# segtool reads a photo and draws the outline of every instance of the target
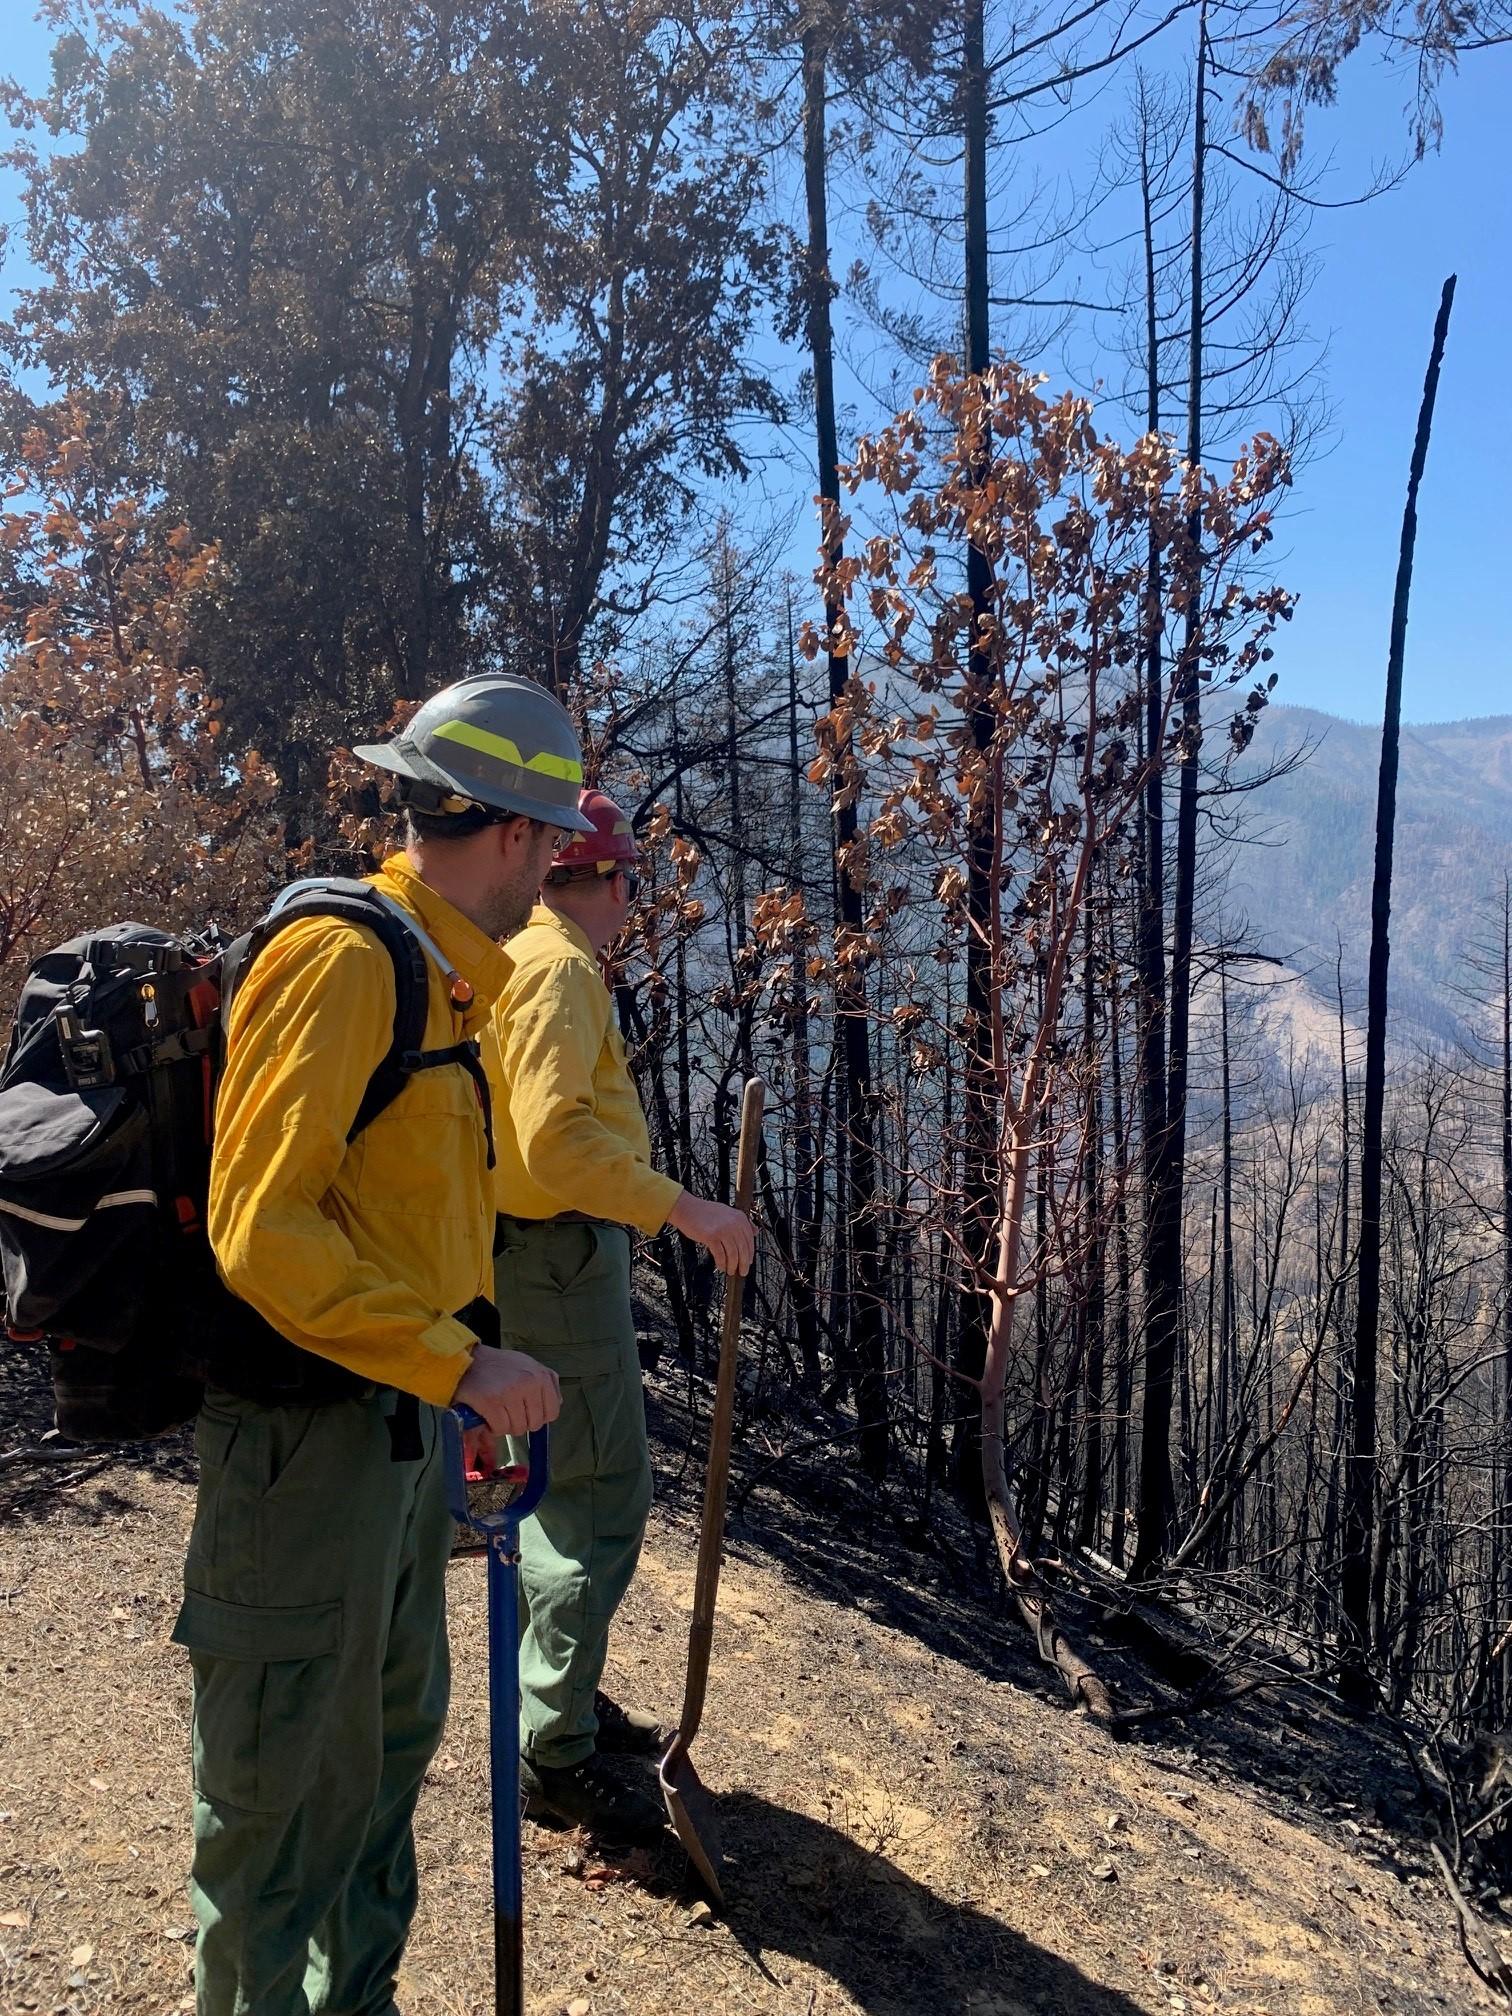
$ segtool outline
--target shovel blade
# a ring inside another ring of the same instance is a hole
[[[711,1901],[722,1906],[724,1900],[720,1878],[723,1866],[713,1799],[701,1782],[689,1756],[664,1758],[659,1770],[659,1777],[670,1821]]]

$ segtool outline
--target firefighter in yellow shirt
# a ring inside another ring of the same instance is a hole
[[[439,1449],[440,1407],[464,1399],[500,1434],[525,1433],[557,1416],[558,1381],[539,1361],[489,1344],[493,1229],[486,1104],[475,1039],[509,970],[497,940],[525,921],[561,835],[579,829],[580,750],[567,713],[532,681],[492,675],[461,682],[428,700],[395,742],[357,752],[397,776],[408,819],[406,844],[371,881],[375,899],[425,960],[423,1049],[407,1054],[402,1086],[379,1116],[362,1126],[359,1112],[394,1041],[399,971],[379,932],[346,917],[299,915],[266,940],[230,997],[212,1155],[208,1230],[224,1281],[268,1326],[220,1353],[198,1424],[199,1490],[176,1638],[193,1667],[194,1855],[190,1888],[200,1928],[196,1960],[199,2016],[387,2016],[417,1894],[411,1815],[448,1706],[444,1573],[452,1534]]]
[[[651,1479],[639,1363],[631,1308],[629,1227],[651,1236],[669,1224],[703,1245],[727,1274],[745,1274],[754,1256],[754,1232],[746,1214],[690,1194],[651,1167],[649,1135],[600,963],[637,895],[637,852],[629,819],[603,792],[588,791],[580,808],[591,828],[558,853],[531,921],[507,946],[510,969],[483,1045],[497,1122],[495,1281],[505,1341],[547,1364],[560,1380],[561,1414],[554,1429],[552,1493],[522,1530],[521,1742],[528,1811],[623,1839],[654,1837],[665,1818],[655,1787],[606,1761],[606,1754],[652,1756],[662,1740],[653,1716],[617,1705],[599,1690],[610,1624],[635,1571],[650,1505]]]

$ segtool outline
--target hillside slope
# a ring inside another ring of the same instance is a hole
[[[1267,708],[1245,767],[1249,774],[1293,751],[1312,746],[1309,760],[1256,795],[1248,807],[1255,845],[1238,849],[1230,891],[1230,909],[1248,914],[1255,942],[1301,972],[1313,972],[1316,992],[1331,997],[1338,938],[1344,945],[1346,998],[1361,999],[1368,953],[1380,731],[1296,707]],[[1512,715],[1403,729],[1392,919],[1392,997],[1399,1024],[1419,1034],[1451,1040],[1458,1031],[1464,1005],[1455,992],[1469,947],[1487,936],[1487,914],[1512,866]]]
[[[1448,1908],[1422,1856],[1386,1831],[1402,1792],[1399,1768],[1314,1707],[1205,1721],[1157,1741],[1116,1745],[1064,1706],[1018,1634],[954,1588],[942,1562],[899,1553],[896,1521],[830,1472],[824,1501],[799,1505],[766,1484],[735,1527],[700,1770],[720,1795],[730,1871],[728,1918],[707,1929],[694,1922],[679,1853],[630,1865],[601,1862],[572,1837],[527,1828],[527,1909],[532,2012],[599,2016],[745,2010],[779,2016],[1027,2016],[1118,2016],[1215,2008],[1256,2016],[1331,2016],[1342,2008],[1414,2016],[1491,2008],[1457,1955]],[[188,2008],[186,1667],[168,1641],[192,1494],[183,1454],[167,1448],[153,1462],[6,1474],[13,1493],[0,1548],[7,1740],[0,1761],[0,2008],[72,2016]],[[404,2016],[458,2016],[490,2005],[483,1568],[475,1560],[452,1568],[455,1709],[420,1814],[425,1899],[400,1987]],[[696,1477],[680,1456],[685,1417],[668,1392],[658,1410],[662,1508],[616,1643],[612,1685],[671,1714],[678,1700],[696,1531]]]

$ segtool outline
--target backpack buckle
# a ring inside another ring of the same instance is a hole
[[[132,943],[104,937],[88,939],[83,951],[83,961],[99,979],[117,973],[125,973],[144,977],[175,974],[182,969],[184,962],[183,948],[178,944]]]
[[[54,1013],[64,1070],[70,1087],[76,1091],[98,1090],[113,1084],[116,1078],[115,1062],[108,1034],[102,1030],[85,1028],[72,1008],[61,1007]]]

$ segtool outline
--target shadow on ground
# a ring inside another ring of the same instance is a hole
[[[148,1475],[192,1485],[197,1475],[191,1431],[186,1428],[149,1442],[74,1446],[53,1435],[53,1395],[43,1347],[16,1344],[0,1337],[0,1524],[11,1527],[63,1518],[90,1526],[135,1508],[130,1494],[133,1477]]]
[[[927,1530],[921,1532],[915,1500],[900,1487],[873,1488],[861,1476],[843,1439],[846,1423],[835,1416],[836,1444],[774,1466],[763,1441],[805,1441],[803,1426],[769,1417],[756,1428],[739,1420],[732,1464],[729,1546],[734,1554],[757,1559],[830,1604],[855,1609],[993,1682],[1006,1681],[1068,1712],[1072,1706],[1058,1676],[1039,1661],[1032,1639],[1009,1609],[983,1534],[948,1499],[937,1497]],[[1324,1833],[1368,1831],[1367,1851],[1404,1872],[1422,1867],[1421,1829],[1429,1810],[1405,1752],[1385,1728],[1353,1721],[1320,1687],[1281,1688],[1231,1704],[1204,1707],[1138,1728],[1129,1737],[1159,1765],[1216,1781],[1246,1783],[1275,1814]],[[665,1509],[696,1517],[710,1394],[679,1367],[648,1386],[648,1409],[659,1499]],[[1123,1704],[1137,1709],[1183,1701],[1184,1688],[1156,1680],[1138,1652],[1099,1640],[1099,1621],[1079,1598],[1056,1596],[1061,1621]]]
[[[806,1459],[776,1464],[756,1446],[746,1425],[738,1422],[730,1489],[729,1545],[735,1553],[760,1558],[814,1595],[912,1636],[994,1681],[1005,1680],[1064,1701],[1058,1683],[1041,1668],[1027,1639],[1020,1645],[1006,1619],[996,1625],[993,1571],[983,1540],[942,1502],[928,1532],[920,1532],[914,1500],[895,1488],[869,1486],[856,1469],[837,1417],[837,1447],[807,1451]],[[709,1395],[700,1381],[690,1412],[685,1374],[679,1372],[648,1387],[648,1415],[659,1502],[665,1510],[696,1516],[700,1500]],[[762,1425],[796,1443],[807,1439],[804,1424],[771,1421]]]
[[[941,1496],[925,1530],[913,1496],[900,1486],[874,1488],[860,1475],[847,1442],[848,1424],[839,1413],[809,1422],[768,1413],[758,1431],[741,1422],[733,1460],[730,1547],[764,1562],[831,1604],[860,1611],[992,1681],[1008,1681],[1061,1707],[1070,1707],[1058,1679],[1039,1663],[1030,1638],[1006,1612],[1001,1587],[982,1534]],[[1248,1782],[1280,1815],[1322,1827],[1378,1826],[1377,1854],[1415,1868],[1425,1801],[1401,1747],[1380,1731],[1354,1723],[1316,1690],[1278,1695],[1162,1723],[1134,1740],[1184,1770]],[[186,1429],[145,1443],[79,1448],[52,1439],[52,1396],[45,1355],[39,1348],[0,1346],[0,1524],[11,1527],[61,1519],[91,1526],[134,1509],[133,1482],[144,1475],[192,1486],[197,1475],[191,1433]],[[659,1497],[665,1510],[697,1519],[711,1387],[671,1363],[648,1385],[648,1412]],[[1075,1604],[1064,1603],[1065,1622],[1126,1701],[1150,1700],[1149,1674],[1134,1656],[1087,1642],[1093,1623]],[[803,1448],[793,1460],[773,1462],[772,1446]]]
[[[915,2016],[922,2009],[960,2016],[1138,2016],[1138,2005],[1116,1990],[1105,1988],[993,1917],[948,1901],[846,1835],[822,1823],[747,1794],[732,1794],[720,1801],[721,1833],[729,1862],[727,1926],[753,1962],[780,1983],[788,1960],[812,1966],[840,1985],[869,2016]]]

